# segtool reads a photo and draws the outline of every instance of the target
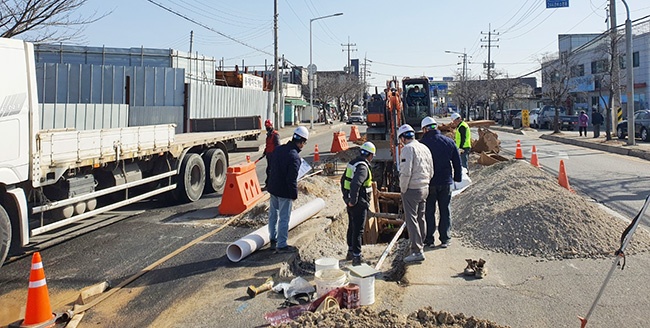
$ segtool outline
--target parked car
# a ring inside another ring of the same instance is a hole
[[[537,118],[539,127],[546,129],[553,129],[554,125],[556,107],[549,105],[542,107],[539,113]],[[578,122],[578,117],[575,115],[568,115],[566,109],[560,105],[559,110],[559,114],[558,121],[560,125],[560,130],[575,130],[577,126]]]
[[[359,112],[352,112],[347,121],[347,124],[351,124],[358,123],[363,124],[365,123],[365,119],[363,113]]]
[[[508,109],[506,110],[505,111],[505,119],[504,124],[507,125],[511,125],[513,124],[513,120],[517,114],[521,113],[522,109]]]
[[[634,117],[634,123],[635,137],[640,138],[646,142],[650,141],[650,110],[641,110],[635,112]],[[625,139],[628,133],[627,128],[628,120],[624,120],[619,122],[617,126],[617,137],[620,139]]]

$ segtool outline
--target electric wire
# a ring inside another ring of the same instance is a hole
[[[318,24],[322,26],[320,27],[323,28],[327,36],[332,40],[337,43],[342,43],[343,41],[336,36],[329,28],[328,24],[324,21],[317,21]],[[312,1],[313,0],[308,0],[311,5],[313,8],[316,16],[322,16]],[[309,8],[309,4],[307,4],[307,0],[304,1],[307,5]]]
[[[500,30],[508,24],[513,18],[517,16],[517,15],[525,6],[530,0],[526,0],[522,5],[514,14],[510,16],[510,19],[509,19],[504,23],[500,26],[495,29]]]
[[[275,56],[274,55],[257,47],[250,45],[247,43],[234,38],[226,34],[216,30],[185,15],[175,11],[153,0],[145,0],[167,11],[184,19],[204,28],[224,37],[232,41],[249,48],[271,56]]]

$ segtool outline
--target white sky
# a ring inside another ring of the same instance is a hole
[[[340,70],[347,64],[347,53],[340,44],[356,43],[351,57],[371,60],[369,84],[383,86],[391,76],[432,76],[438,79],[456,74],[460,60],[455,54],[446,54],[445,50],[464,52],[471,56],[469,68],[472,75],[484,75],[482,63],[487,61],[487,48],[481,48],[489,26],[499,34],[492,39],[500,39],[490,55],[498,70],[504,70],[511,76],[518,76],[539,68],[538,60],[544,53],[557,52],[557,34],[600,33],[607,29],[605,9],[610,0],[569,0],[570,8],[545,9],[545,0],[422,0],[418,1],[354,0],[279,0],[279,51],[293,64],[304,66],[309,64],[309,19],[340,12],[344,15],[313,22],[313,60],[320,70]],[[113,12],[85,29],[83,44],[92,46],[170,48],[188,51],[191,29],[195,35],[193,49],[203,55],[224,58],[227,66],[238,64],[255,65],[258,70],[273,60],[273,1],[156,0],[151,0],[210,27],[211,31],[166,11],[146,0],[89,0],[81,14]],[[630,7],[632,21],[650,14],[650,0],[627,0]],[[624,23],[626,14],[623,2],[618,0],[616,4],[618,25]],[[263,53],[227,39],[213,31],[220,32],[267,53]]]

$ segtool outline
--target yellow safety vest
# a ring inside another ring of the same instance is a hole
[[[358,164],[362,164],[366,166],[368,170],[368,176],[366,180],[361,184],[369,195],[372,191],[372,173],[370,168],[368,164],[365,160],[361,160],[355,163],[348,163],[346,169],[345,174],[345,178],[343,188],[348,191],[352,190],[351,189],[351,183]]]
[[[468,125],[465,121],[462,121],[456,129],[455,138],[455,142],[458,148],[471,148],[471,133],[470,129]],[[461,139],[461,135],[458,127],[463,126],[465,127],[465,143],[462,145],[460,145]]]

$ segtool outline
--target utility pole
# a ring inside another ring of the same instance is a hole
[[[191,30],[190,35],[190,39],[189,54],[188,65],[188,69],[190,77],[191,79],[192,69],[192,60],[193,42],[193,30]],[[187,71],[186,74],[187,76]]]
[[[274,82],[273,86],[274,90],[274,98],[273,109],[275,125],[278,130],[281,126],[280,124],[279,105],[278,107],[280,95],[279,90],[279,70],[278,63],[279,65],[278,46],[278,0],[274,0]]]
[[[617,113],[618,108],[621,108],[620,81],[620,73],[618,56],[617,25],[615,0],[609,0],[609,23],[610,39],[611,65],[612,69],[610,81],[613,92],[612,103],[610,110],[606,114],[606,118],[607,122],[606,127],[606,136],[607,140],[611,140],[611,134],[618,122]]]
[[[341,44],[342,47],[347,47],[348,56],[347,63],[347,74],[350,74],[351,72],[351,52],[356,51],[357,51],[357,49],[353,49],[350,47],[356,47],[356,44],[354,44],[350,43],[350,39],[348,35],[348,43],[346,44]],[[343,52],[347,51],[345,50],[347,49],[342,49]]]
[[[481,45],[482,49],[484,46],[488,51],[488,56],[487,63],[484,63],[484,68],[487,68],[487,78],[488,90],[491,90],[491,79],[492,81],[491,71],[494,67],[494,63],[491,60],[491,47],[500,47],[497,45],[493,45],[492,42],[498,42],[500,39],[493,39],[492,36],[494,35],[498,36],[499,33],[491,30],[491,24],[489,24],[489,28],[487,33],[481,32],[482,35],[487,35],[487,39],[484,38],[479,41],[483,42],[487,42],[487,45]],[[489,119],[489,112],[487,118],[485,119]],[[489,105],[489,97],[488,99],[488,107]]]

